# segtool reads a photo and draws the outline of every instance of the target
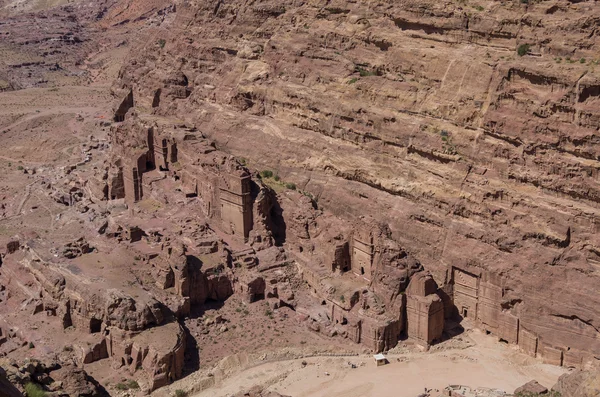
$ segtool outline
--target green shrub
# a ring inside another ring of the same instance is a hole
[[[524,4],[529,4],[529,0],[521,0],[521,3]]]
[[[116,389],[119,390],[124,391],[129,390],[129,388],[126,384],[122,383],[117,383],[115,386]]]
[[[35,346],[33,342],[29,342],[28,345],[29,349],[31,349],[35,348]]]
[[[581,58],[580,61],[581,64],[583,64],[587,61],[586,60],[585,58]]]
[[[188,395],[188,393],[180,389],[177,389],[175,392],[175,397],[187,397]]]
[[[127,385],[129,389],[138,389],[140,388],[138,382],[134,380],[129,380],[131,381],[128,381]]]
[[[484,7],[479,5],[475,7],[476,10],[482,12],[480,11],[484,11]]]
[[[260,176],[263,178],[269,178],[273,177],[273,172],[269,170],[264,170],[260,172]]]
[[[294,190],[296,190],[296,185],[293,183],[286,183],[285,185],[287,189]]]
[[[27,383],[25,387],[25,393],[27,397],[43,397],[47,396],[45,391],[41,389],[41,387],[36,384],[32,383]]]
[[[302,194],[309,198],[313,201],[316,201],[313,195],[309,192],[303,191]]]
[[[347,84],[355,84],[358,80],[358,78],[353,78],[347,82],[349,83]]]
[[[279,175],[276,175],[272,178],[276,181],[280,181],[280,179]]]
[[[378,73],[374,71],[370,71],[362,68],[358,68],[358,71],[361,77],[374,76],[378,75],[376,74]]]
[[[159,39],[158,42],[158,46],[159,44],[160,48],[164,48],[166,44],[166,40],[162,39]]]
[[[528,44],[522,44],[518,47],[517,52],[519,56],[523,56],[527,54],[528,53],[530,49],[530,45]]]

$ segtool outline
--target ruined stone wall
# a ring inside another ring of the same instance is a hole
[[[250,194],[250,175],[245,175],[239,176],[237,175],[223,174],[219,180],[220,214],[224,229],[233,235],[237,234],[247,238],[252,227],[252,198]]]
[[[356,322],[352,321],[350,323],[359,324],[360,330],[360,337],[358,342],[375,352],[379,352],[386,351],[396,346],[403,330],[403,325],[399,319],[395,320],[391,320],[377,319],[364,316],[361,316]]]
[[[368,231],[365,233],[355,233],[352,242],[352,267],[352,271],[356,274],[361,276],[368,280],[370,280],[372,276],[373,252],[374,248],[373,243],[373,238]]]
[[[139,201],[144,197],[144,173],[156,169],[160,171],[168,171],[171,164],[177,163],[178,167],[171,174],[181,181],[186,197],[198,197],[201,207],[207,217],[220,220],[224,231],[247,238],[253,228],[253,199],[251,193],[251,175],[235,166],[229,163],[215,167],[214,159],[208,154],[215,150],[203,140],[191,135],[176,134],[155,126],[147,126],[139,120],[134,120],[112,130],[113,155],[116,159],[112,171],[113,176],[109,196],[110,200],[124,197],[130,204]],[[203,165],[202,155],[206,155],[207,164]],[[119,190],[122,176],[123,191]]]
[[[407,301],[407,332],[408,336],[426,345],[429,345],[440,339],[444,330],[443,305],[439,297],[436,295],[427,297],[416,297],[408,296]]]
[[[123,122],[127,113],[134,105],[134,95],[132,90],[130,90],[123,99],[115,111],[114,118],[114,122]]]
[[[406,303],[407,333],[409,337],[414,339],[427,346],[441,339],[444,329],[445,320],[444,311],[444,305],[441,299],[437,294],[438,290],[438,286],[429,274],[423,272],[414,274],[406,291]]]
[[[473,320],[478,326],[511,344],[517,344],[522,351],[534,357],[541,357],[545,362],[570,367],[579,367],[591,359],[588,350],[582,347],[574,347],[573,339],[565,338],[555,334],[552,339],[548,335],[540,336],[536,330],[536,324],[528,319],[524,320],[519,317],[520,300],[511,301],[509,294],[503,286],[505,282],[502,277],[475,269],[464,270],[455,267],[453,282],[454,291],[453,300],[459,309],[459,313],[464,314],[463,308],[467,308],[467,317]],[[594,343],[590,339],[588,343]],[[475,313],[472,308],[476,308]]]
[[[480,278],[476,275],[470,273],[461,269],[455,268],[453,269],[454,291],[454,303],[457,308],[460,315],[464,318],[478,319],[478,308],[479,284]]]

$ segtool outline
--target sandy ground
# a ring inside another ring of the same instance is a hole
[[[293,397],[364,397],[376,396],[415,397],[422,393],[424,388],[441,390],[451,384],[462,384],[474,388],[479,387],[498,388],[510,393],[516,388],[533,379],[548,387],[553,386],[560,375],[567,371],[563,368],[542,364],[536,360],[521,353],[514,347],[497,342],[497,338],[485,335],[478,330],[470,330],[462,337],[471,339],[475,345],[465,348],[442,348],[437,351],[388,355],[390,365],[377,367],[369,354],[356,357],[316,357],[263,364],[242,371],[219,382],[215,386],[193,395],[197,397],[212,397],[229,396],[257,385]],[[358,367],[353,369],[350,364],[354,364]],[[308,363],[304,367],[302,361]]]

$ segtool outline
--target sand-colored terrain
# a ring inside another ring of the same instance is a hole
[[[476,329],[471,329],[453,340],[447,341],[425,353],[410,347],[398,347],[387,355],[390,364],[378,368],[370,354],[337,356],[320,355],[311,357],[308,347],[304,352],[308,357],[284,360],[270,359],[279,353],[265,354],[254,361],[242,355],[236,355],[224,359],[213,369],[197,373],[153,394],[157,396],[170,396],[177,389],[189,391],[196,397],[225,397],[259,386],[278,393],[295,397],[361,397],[380,396],[413,397],[423,393],[426,387],[432,396],[438,395],[439,391],[451,384],[460,384],[472,387],[496,388],[511,393],[518,387],[534,379],[550,389],[567,369],[544,364],[520,352],[515,348],[497,341],[495,337],[487,335]]]

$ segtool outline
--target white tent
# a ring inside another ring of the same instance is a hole
[[[384,355],[380,353],[373,356],[377,364],[377,366],[388,364],[388,361],[385,355]]]

